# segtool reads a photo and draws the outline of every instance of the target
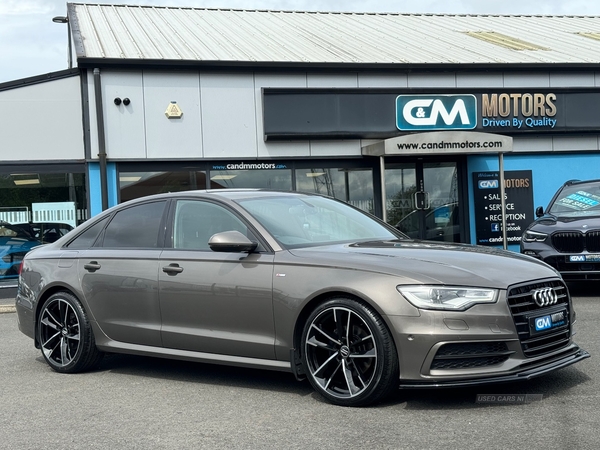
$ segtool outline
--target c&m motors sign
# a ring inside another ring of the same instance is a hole
[[[477,125],[477,101],[475,96],[467,94],[461,95],[399,95],[396,99],[396,125],[399,130],[408,131],[422,131],[465,130],[474,129]]]

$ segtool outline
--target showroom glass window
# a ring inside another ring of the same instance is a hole
[[[124,202],[136,198],[153,194],[201,189],[252,188],[288,191],[292,190],[324,194],[337,198],[370,213],[374,213],[374,201],[373,168],[361,166],[358,162],[340,165],[339,161],[328,161],[312,164],[307,161],[287,161],[283,162],[235,162],[224,164],[210,164],[206,167],[197,164],[192,171],[180,167],[165,167],[170,171],[139,171],[134,163],[126,163],[121,166],[119,173],[120,201]],[[152,170],[161,166],[153,165]]]
[[[266,163],[259,163],[255,164],[248,164],[246,169],[219,169],[210,171],[210,178],[211,188],[254,188],[259,189],[282,190],[287,191],[292,190],[292,173],[290,169],[284,168],[277,168],[282,165]],[[244,167],[244,164],[233,164],[234,167]],[[274,166],[274,168],[260,169],[263,167]]]
[[[77,166],[68,172],[63,168],[56,172],[47,172],[53,168],[48,165],[44,167],[36,166],[32,170],[22,171],[13,170],[9,167],[5,168],[9,173],[0,173],[0,220],[13,224],[65,224],[60,229],[72,229],[89,218],[87,208],[85,170],[83,166]]]
[[[344,168],[307,168],[295,170],[296,191],[314,193],[330,196],[343,201],[370,213],[374,213],[374,195],[372,170],[363,168],[354,169]]]
[[[120,172],[119,177],[120,201],[123,202],[141,197],[155,194],[193,190],[206,188],[206,174],[202,171],[195,171],[182,170],[178,171],[160,171],[138,172]]]

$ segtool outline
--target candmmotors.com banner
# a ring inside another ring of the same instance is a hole
[[[428,132],[416,134],[410,134],[388,139],[382,142],[363,148],[363,153],[374,156],[391,155],[436,154],[442,153],[447,154],[480,153],[502,153],[513,152],[513,138],[509,136],[469,131],[446,131],[444,132]]]

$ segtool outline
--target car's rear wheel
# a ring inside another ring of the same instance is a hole
[[[49,297],[42,306],[38,322],[38,336],[43,356],[52,369],[58,372],[67,373],[74,373],[89,370],[95,367],[102,360],[103,353],[96,348],[94,336],[86,313],[78,299],[68,292],[58,292]]]
[[[389,395],[398,387],[398,358],[393,340],[387,327],[379,315],[371,308],[355,300],[346,298],[333,298],[318,306],[309,316],[303,331],[302,340],[303,347],[302,352],[304,368],[313,388],[332,403],[344,406],[363,406],[374,403]]]

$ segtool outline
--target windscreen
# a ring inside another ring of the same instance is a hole
[[[560,193],[549,209],[549,213],[557,216],[568,217],[587,216],[600,215],[600,183],[591,183],[587,184],[581,184],[570,186],[566,186]]]
[[[319,196],[274,196],[239,200],[238,203],[258,220],[280,244],[288,248],[295,248],[314,245],[325,245],[334,243],[363,241],[370,240],[392,240],[406,237],[399,232],[395,233],[384,225],[365,214],[341,202]]]

